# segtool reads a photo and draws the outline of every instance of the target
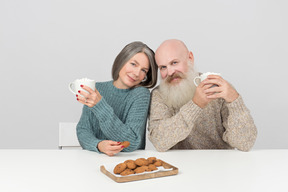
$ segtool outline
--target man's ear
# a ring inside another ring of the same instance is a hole
[[[194,56],[192,52],[190,50],[189,53],[189,57],[188,55],[189,59],[193,65],[194,67]]]

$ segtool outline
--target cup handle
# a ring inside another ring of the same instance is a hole
[[[77,94],[73,91],[72,86],[75,84],[72,83],[70,83],[68,87],[71,92],[75,94]]]
[[[202,79],[198,76],[193,79],[195,80],[193,80],[195,85],[198,86],[197,82],[196,84],[196,79]]]

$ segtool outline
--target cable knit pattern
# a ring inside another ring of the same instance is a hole
[[[150,111],[149,119],[148,134],[150,140],[158,151],[166,151],[170,149],[231,149],[236,148],[242,151],[249,151],[253,146],[255,142],[257,134],[257,130],[249,111],[246,107],[240,95],[235,101],[228,103],[223,99],[218,99],[211,101],[203,110],[199,107],[191,100],[179,109],[168,108],[159,90],[159,86],[152,91]]]
[[[150,93],[148,89],[143,87],[139,87],[131,89],[118,89],[113,85],[113,81],[109,81],[105,82],[96,83],[96,89],[100,92],[102,99],[95,106],[91,108],[85,105],[84,104],[82,114],[78,124],[77,125],[77,134],[79,142],[84,149],[100,152],[97,147],[99,142],[103,140],[124,141],[130,141],[130,146],[121,151],[133,151],[137,149],[145,149],[145,132],[150,99]]]

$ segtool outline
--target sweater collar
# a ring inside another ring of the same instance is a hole
[[[114,86],[113,82],[115,82],[113,80],[109,82],[109,83],[112,88],[112,90],[118,93],[124,93],[128,92],[134,88],[124,89],[120,89]]]

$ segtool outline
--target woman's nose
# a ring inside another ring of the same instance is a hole
[[[135,68],[133,72],[136,77],[138,77],[140,74],[141,69],[137,68]]]

